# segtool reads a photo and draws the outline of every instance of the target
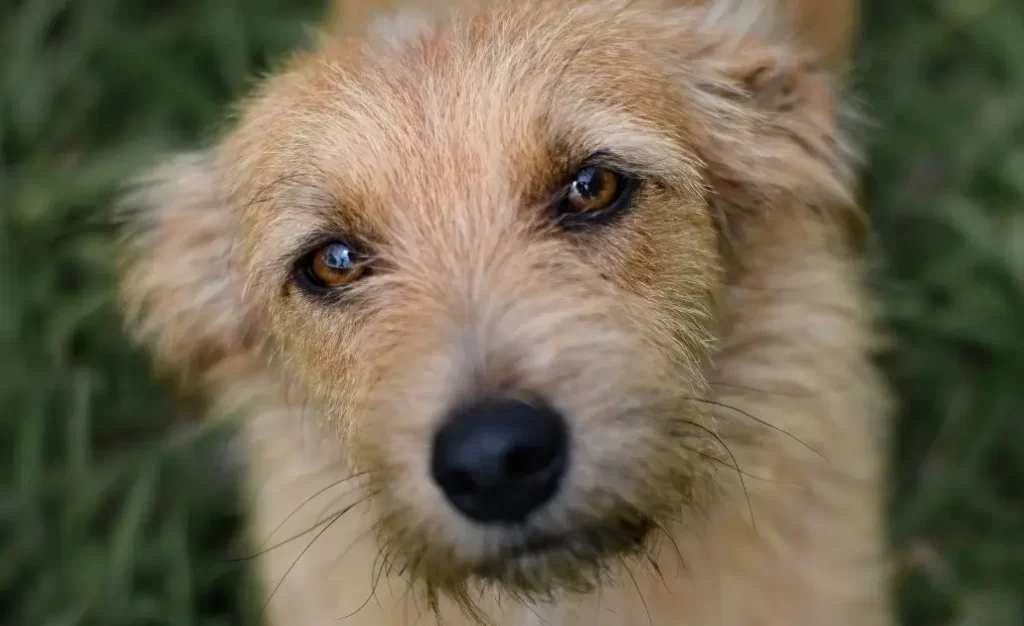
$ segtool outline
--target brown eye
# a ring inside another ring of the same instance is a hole
[[[624,175],[613,170],[597,166],[587,166],[574,173],[568,186],[556,208],[559,215],[559,221],[562,226],[568,228],[580,227],[586,224],[605,222],[613,218],[628,207],[633,193],[640,183],[639,179]]]
[[[342,287],[354,282],[363,276],[367,270],[365,262],[352,248],[345,244],[338,242],[332,242],[314,251],[305,264],[307,277],[312,285],[321,289],[332,289]]]
[[[566,199],[570,209],[578,212],[598,211],[607,207],[618,197],[621,183],[619,175],[607,169],[592,166],[579,170],[570,184],[568,195]]]

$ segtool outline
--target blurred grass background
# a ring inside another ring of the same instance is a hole
[[[220,432],[191,426],[190,405],[172,402],[168,390],[152,378],[146,358],[124,341],[112,289],[111,232],[100,215],[125,177],[170,150],[193,146],[211,136],[227,118],[227,104],[279,57],[303,42],[321,13],[320,1],[311,0],[2,0],[0,9],[0,625],[254,624],[258,606],[246,563],[230,560],[244,551],[243,518],[235,482],[223,470]],[[891,532],[899,564],[896,592],[904,625],[1008,626],[1024,624],[1024,3],[1019,0],[869,0],[856,83],[875,120],[863,193],[879,232],[877,288],[898,343],[883,361],[903,404],[892,448]]]

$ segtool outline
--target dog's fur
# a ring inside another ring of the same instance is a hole
[[[882,456],[887,397],[870,360],[876,341],[857,256],[864,220],[853,199],[853,152],[842,135],[839,91],[816,57],[843,56],[847,18],[821,28],[805,48],[752,2],[671,3],[652,0],[484,0],[441,9],[429,5],[371,24],[368,36],[332,36],[314,53],[301,55],[246,102],[236,127],[213,149],[174,160],[145,178],[130,198],[122,284],[129,321],[165,369],[211,392],[217,412],[242,411],[255,537],[260,543],[269,621],[277,626],[449,623],[736,626],[877,626],[891,623],[882,528]],[[492,392],[541,395],[568,417],[573,439],[572,465],[560,491],[522,530],[474,525],[449,506],[427,472],[431,437],[446,409]],[[594,153],[609,153],[645,180],[630,211],[610,224],[571,233],[558,228],[545,203],[560,180]],[[315,301],[290,282],[292,263],[320,234],[358,239],[372,250],[375,272],[335,301]],[[564,535],[562,548],[536,554],[509,555],[532,533]]]

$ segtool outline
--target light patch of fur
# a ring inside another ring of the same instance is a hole
[[[756,4],[599,0],[480,0],[429,16],[431,3],[364,38],[337,37],[272,79],[245,105],[239,125],[210,152],[177,160],[146,177],[128,201],[123,290],[128,321],[164,367],[211,392],[214,413],[241,412],[253,517],[271,624],[468,624],[685,624],[689,626],[890,625],[882,531],[882,450],[888,399],[870,360],[876,341],[854,246],[861,213],[853,201],[851,150],[836,122],[842,101],[831,78]],[[491,393],[540,394],[568,417],[574,437],[573,460],[563,488],[522,530],[481,527],[456,513],[427,475],[430,439],[448,407]],[[569,237],[549,224],[545,193],[587,154],[612,151],[647,179],[632,211],[599,231]],[[324,306],[297,292],[288,277],[296,257],[321,232],[364,238],[382,270],[353,287],[345,301]],[[597,523],[611,527],[567,550],[503,560],[531,532],[564,533]],[[641,519],[655,523],[644,545],[598,550]]]
[[[403,50],[422,41],[432,33],[433,23],[430,15],[414,8],[405,8],[393,16],[376,16],[368,27],[366,36],[370,51],[379,50],[384,53],[399,53]]]

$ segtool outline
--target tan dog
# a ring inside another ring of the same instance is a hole
[[[429,6],[374,23],[366,36],[329,37],[320,50],[300,56],[246,103],[236,128],[208,152],[180,158],[151,174],[132,197],[123,286],[130,321],[164,367],[210,391],[220,412],[240,410],[270,623],[280,626],[496,623],[503,625],[878,626],[891,623],[882,530],[882,458],[887,396],[869,358],[876,343],[856,253],[863,219],[853,200],[850,150],[839,130],[838,92],[820,64],[751,2],[669,3],[646,0],[485,0],[448,9]],[[850,21],[842,17],[808,37],[811,46],[841,57]]]

